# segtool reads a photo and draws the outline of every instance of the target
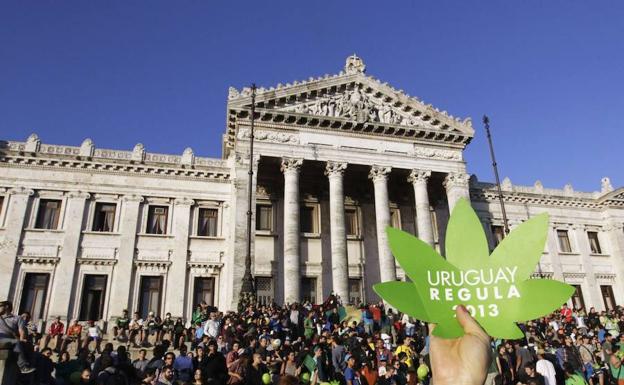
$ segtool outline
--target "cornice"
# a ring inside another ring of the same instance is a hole
[[[131,163],[130,161],[123,163],[112,163],[96,161],[89,161],[74,159],[57,159],[19,155],[10,155],[6,154],[0,157],[0,163],[3,163],[10,167],[23,168],[37,168],[50,170],[67,169],[74,172],[128,175],[143,177],[163,177],[177,179],[209,179],[216,182],[230,182],[230,171],[225,169],[218,170],[190,168],[178,168],[162,167],[154,165]]]
[[[112,266],[116,265],[118,261],[117,259],[109,258],[77,258],[77,263],[80,265],[104,266]]]
[[[291,129],[299,127],[304,127],[310,129],[334,132],[350,132],[365,136],[391,138],[449,145],[457,145],[461,148],[465,147],[472,139],[472,135],[447,129],[431,128],[420,126],[409,126],[378,122],[360,122],[340,117],[310,115],[287,111],[277,110],[268,110],[256,108],[256,119],[263,123],[274,123]],[[235,108],[230,108],[228,112],[227,139],[226,144],[229,148],[233,148],[237,133],[238,126],[242,124],[250,125],[250,113],[247,109]],[[297,139],[291,136],[283,136],[286,143]],[[243,131],[242,137],[250,135]]]
[[[60,261],[60,257],[46,256],[27,256],[21,255],[17,257],[17,258],[20,263],[24,264],[55,265]]]

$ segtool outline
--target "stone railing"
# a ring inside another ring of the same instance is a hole
[[[197,157],[191,148],[186,148],[182,155],[152,153],[146,152],[144,146],[140,143],[136,145],[132,151],[116,150],[96,148],[93,142],[89,139],[85,139],[80,146],[73,146],[46,144],[42,143],[37,134],[32,134],[26,142],[10,141],[0,141],[0,147],[13,152],[38,153],[44,155],[53,155],[122,161],[129,161],[164,164],[181,167],[186,166],[216,167],[223,168],[227,167],[226,161],[221,159],[202,157]]]

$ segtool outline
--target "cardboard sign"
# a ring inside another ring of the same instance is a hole
[[[446,259],[439,255],[431,246],[408,233],[392,228],[387,229],[390,247],[396,259],[412,282],[397,281],[378,283],[372,287],[384,300],[397,309],[422,321],[437,324],[432,334],[445,338],[456,338],[463,335],[463,330],[455,318],[456,305],[463,304],[489,335],[496,338],[516,339],[525,336],[515,323],[541,317],[560,307],[574,292],[574,287],[558,281],[549,279],[532,279],[531,276],[543,252],[548,230],[548,215],[544,213],[525,221],[504,238],[490,256],[487,240],[481,223],[468,201],[462,199],[457,202],[449,220],[446,235]]]

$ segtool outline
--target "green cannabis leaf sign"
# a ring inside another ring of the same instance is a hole
[[[393,307],[422,321],[438,324],[432,334],[445,338],[455,338],[463,335],[463,330],[455,318],[456,305],[463,304],[491,337],[514,339],[523,337],[523,333],[515,323],[540,317],[556,309],[574,293],[574,287],[555,280],[530,278],[543,252],[548,228],[548,215],[544,213],[525,221],[504,238],[490,256],[484,230],[475,212],[464,198],[456,203],[449,221],[446,234],[446,260],[428,244],[405,232],[389,227],[387,231],[390,247],[395,257],[412,282],[382,282],[373,286],[374,290]]]

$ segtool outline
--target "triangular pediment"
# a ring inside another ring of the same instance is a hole
[[[449,141],[466,144],[470,141],[474,134],[471,120],[457,118],[397,89],[365,73],[365,67],[361,59],[354,55],[348,58],[344,70],[339,73],[265,88],[261,87],[256,89],[255,101],[256,111],[269,119],[291,122],[306,122],[323,126],[336,127],[343,125],[363,132],[381,132],[410,137]],[[246,115],[250,109],[252,89],[248,87],[238,90],[231,87],[228,96],[228,109],[230,116],[230,122]],[[227,133],[232,137],[234,131]]]
[[[256,106],[260,109],[275,110],[313,116],[348,119],[358,123],[366,122],[440,129],[455,131],[472,136],[474,132],[470,119],[459,119],[424,102],[365,74],[365,67],[361,59],[354,55],[348,58],[344,70],[335,75],[329,75],[267,88],[257,88],[256,93]],[[244,88],[240,91],[230,88],[228,107],[250,108],[251,103],[251,88]]]

